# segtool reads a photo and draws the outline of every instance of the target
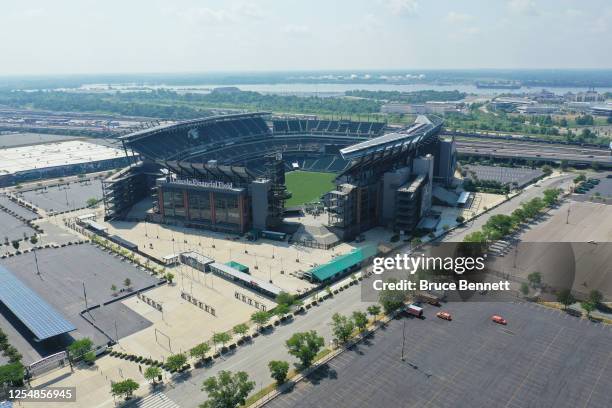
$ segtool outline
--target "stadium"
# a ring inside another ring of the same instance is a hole
[[[381,122],[286,117],[278,118],[266,112],[218,116],[154,127],[123,136],[121,140],[128,156],[142,159],[103,182],[106,220],[134,218],[132,209],[136,203],[149,199],[151,207],[143,216],[147,221],[236,234],[250,234],[256,240],[261,234],[282,239],[288,234],[296,234],[293,240],[325,247],[341,240],[351,240],[370,228],[380,225],[405,234],[412,234],[431,208],[433,183],[448,185],[452,179],[455,167],[455,141],[442,140],[439,136],[443,120],[434,116],[420,116],[409,126],[391,131]],[[314,197],[315,204],[286,209],[285,203],[293,194],[287,187],[285,173],[294,171],[333,173],[332,191],[324,191],[321,197]],[[304,229],[284,220],[297,212],[303,214],[304,209],[315,214],[316,222]]]

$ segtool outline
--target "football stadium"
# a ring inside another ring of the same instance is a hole
[[[420,116],[408,127],[391,130],[382,122],[287,117],[279,118],[265,112],[218,116],[144,129],[121,138],[127,153],[142,159],[103,182],[106,220],[145,220],[149,222],[235,234],[247,234],[255,240],[262,236],[282,238],[289,236],[292,240],[322,247],[353,239],[373,227],[381,226],[406,234],[412,234],[431,209],[433,182],[443,187],[451,182],[455,167],[455,142],[439,138],[443,120],[434,116]],[[315,215],[317,227],[314,234],[291,220],[297,215]],[[295,180],[291,191],[287,186],[287,172]],[[329,191],[320,190],[327,183]],[[338,238],[330,242],[329,234]],[[147,209],[138,213],[134,208]]]

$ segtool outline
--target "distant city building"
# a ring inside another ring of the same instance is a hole
[[[592,88],[584,92],[580,92],[575,94],[571,93],[567,93],[565,96],[566,100],[576,102],[601,102],[605,101],[604,95],[599,93]]]
[[[523,97],[497,97],[490,102],[488,106],[490,110],[494,111],[498,110],[503,111],[511,111],[515,110],[520,106],[535,104],[535,102],[527,98]]]
[[[528,95],[529,98],[539,103],[550,104],[561,103],[565,101],[564,97],[547,90],[543,89],[541,91]]]
[[[551,114],[555,113],[559,111],[559,106],[555,105],[532,104],[528,105],[519,106],[517,109],[520,113],[525,114]]]
[[[603,116],[612,116],[612,104],[606,104],[608,105],[594,106],[590,108],[590,112],[594,115]]]

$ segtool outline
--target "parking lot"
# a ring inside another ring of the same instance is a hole
[[[29,210],[12,201],[5,195],[0,195],[0,206],[1,206],[11,211],[27,220],[33,220],[38,218],[38,215],[32,211]]]
[[[5,212],[0,210],[0,235],[1,243],[5,244],[7,239],[9,241],[16,240],[24,238],[24,234],[28,237],[33,235],[37,232],[32,228],[20,220]]]
[[[377,406],[385,407],[612,407],[612,328],[570,316],[560,311],[526,303],[497,303],[467,302],[442,305],[442,309],[452,312],[454,321],[448,322],[435,317],[436,307],[426,306],[426,320],[405,318],[391,322],[386,329],[378,331],[373,339],[342,354],[320,369],[307,380],[300,383],[289,393],[275,399],[266,406],[279,408],[332,406],[345,407]],[[508,326],[499,326],[490,320],[491,314],[500,314],[508,320]],[[401,360],[403,335],[405,335],[404,361]]]
[[[473,165],[463,165],[461,169],[467,171],[467,177],[474,178],[472,174],[473,172],[478,180],[486,180],[497,181],[503,184],[511,184],[515,183],[520,187],[527,184],[536,178],[540,177],[543,173],[540,169],[520,168]]]
[[[132,291],[157,283],[157,279],[129,264],[88,244],[53,249],[36,250],[40,275],[37,274],[37,269],[33,253],[24,254],[0,261],[2,265],[9,269],[12,273],[77,327],[77,331],[70,334],[75,338],[86,337],[92,338],[96,344],[104,344],[109,340],[78,314],[85,309],[84,289],[86,291],[88,307],[113,299],[111,288],[113,284],[120,290],[124,287],[124,279],[130,278]],[[150,321],[119,302],[92,311],[90,318],[113,338],[126,336],[150,326]],[[34,344],[26,340],[30,337],[27,331],[18,334],[19,326],[5,321],[11,316],[4,313],[5,318],[0,317],[0,324],[3,328],[7,327],[10,340],[24,356],[25,363],[31,362],[57,349],[62,344]]]
[[[82,208],[87,206],[87,201],[91,198],[102,199],[102,186],[100,180],[86,180],[88,181],[75,182],[68,184],[40,189],[21,192],[19,194],[23,199],[48,212],[60,212]]]
[[[612,178],[602,177],[598,177],[600,183],[596,185],[592,188],[582,194],[575,194],[571,196],[574,201],[590,201],[607,204],[612,204]]]

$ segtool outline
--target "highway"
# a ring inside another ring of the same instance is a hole
[[[606,166],[612,167],[612,157],[609,149],[575,146],[568,145],[527,142],[512,140],[505,141],[501,140],[481,140],[458,138],[456,142],[458,153],[480,156],[507,158],[527,159],[557,161],[565,160],[569,163],[583,163],[587,164],[596,162]]]

